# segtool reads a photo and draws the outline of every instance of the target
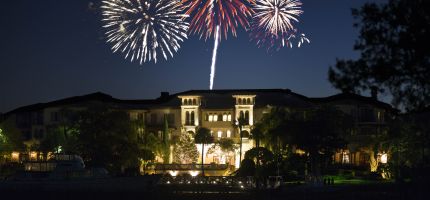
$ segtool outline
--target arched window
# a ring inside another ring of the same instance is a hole
[[[188,99],[188,105],[192,105],[192,100],[190,99]]]
[[[229,130],[227,130],[227,137],[230,138],[231,136],[231,131]]]
[[[250,105],[251,103],[251,101],[249,97],[247,100],[247,104]]]
[[[209,115],[209,122],[212,122],[213,120],[213,116],[211,112]]]
[[[187,105],[187,100],[185,99],[184,98],[182,104],[185,105]]]
[[[218,131],[217,134],[218,138],[221,138],[222,136],[222,131]]]
[[[229,113],[227,117],[227,121],[231,121],[231,114]]]
[[[193,105],[197,105],[197,103],[196,99],[193,99]]]
[[[227,115],[228,114],[224,113],[222,119],[222,121],[227,121]]]
[[[190,114],[187,110],[186,113],[186,118],[185,122],[186,120],[185,124],[188,125],[190,124]]]
[[[192,125],[196,124],[194,123],[195,119],[195,114],[193,110],[191,113],[191,120],[190,124]]]
[[[218,116],[215,112],[215,114],[213,114],[213,121],[218,121]]]
[[[249,111],[247,111],[245,112],[245,116],[246,124],[250,123],[249,122]]]
[[[242,99],[240,97],[238,100],[238,104],[242,104]]]
[[[242,111],[240,111],[240,118],[245,118],[244,112]]]

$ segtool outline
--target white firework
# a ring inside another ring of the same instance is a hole
[[[180,2],[172,0],[103,0],[101,5],[104,26],[106,30],[107,42],[111,44],[113,52],[120,52],[124,53],[127,60],[130,56],[131,62],[138,60],[141,64],[153,60],[156,64],[158,54],[161,53],[166,61],[169,53],[172,58],[174,52],[178,51],[180,47],[180,43],[187,39],[187,32],[190,25],[183,20],[188,16],[183,13],[183,6]]]
[[[257,25],[273,35],[283,34],[290,31],[294,29],[293,22],[299,22],[298,18],[303,12],[301,8],[302,3],[298,0],[257,0],[254,8],[255,14],[253,17],[253,19]]]

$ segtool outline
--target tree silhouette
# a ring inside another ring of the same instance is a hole
[[[202,127],[198,129],[196,134],[195,137],[195,143],[197,144],[201,144],[202,146],[202,161],[201,163],[202,175],[204,175],[204,148],[205,144],[213,143],[214,139],[211,135],[209,129]]]
[[[353,92],[358,93],[371,90],[390,93],[393,97],[393,104],[408,110],[422,108],[429,105],[430,99],[430,50],[427,44],[430,44],[430,13],[428,8],[430,7],[430,1],[424,0],[389,0],[387,4],[368,3],[358,9],[353,9],[353,15],[359,22],[354,25],[360,30],[360,36],[353,48],[361,53],[360,59],[354,60],[338,60],[335,66],[329,69],[329,79],[333,86],[345,92]]]

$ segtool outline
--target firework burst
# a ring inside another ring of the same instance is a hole
[[[180,47],[180,42],[187,38],[187,33],[189,24],[183,20],[189,15],[183,14],[183,8],[182,4],[172,0],[103,0],[101,5],[104,26],[106,29],[107,42],[112,44],[112,51],[124,53],[126,59],[130,57],[132,62],[138,60],[141,64],[153,60],[156,64],[158,55],[161,53],[166,61],[169,54],[173,58],[173,53],[178,51]]]
[[[217,34],[217,26],[224,37],[226,39],[230,29],[232,33],[236,37],[236,30],[239,24],[240,25],[245,28],[249,28],[249,23],[248,19],[252,16],[253,12],[251,5],[256,0],[182,0],[182,3],[187,6],[186,13],[192,17],[190,24],[190,31],[195,34],[198,34],[206,39]]]
[[[303,12],[301,9],[302,3],[298,0],[257,0],[254,6],[254,11],[251,35],[251,40],[256,40],[258,47],[267,46],[268,49],[274,49],[278,50],[282,47],[291,47],[296,46],[292,43],[297,42],[297,46],[300,47],[305,42],[309,43],[311,41],[302,33],[299,34],[297,30],[294,26],[294,22],[299,22],[298,18]]]

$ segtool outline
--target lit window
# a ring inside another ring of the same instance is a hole
[[[209,121],[212,122],[213,120],[213,115],[211,113],[209,116]]]
[[[222,136],[222,131],[218,131],[218,138],[221,138]]]
[[[227,121],[231,121],[231,114],[228,114]]]
[[[382,155],[381,153],[380,161],[382,164],[386,164],[388,160],[388,156],[387,153],[383,153]]]
[[[223,120],[221,121],[227,121],[227,114],[223,114]]]
[[[214,114],[213,119],[213,121],[218,121],[218,115],[216,114]]]
[[[227,130],[227,137],[230,138],[231,136],[231,131],[229,130]]]
[[[346,163],[346,164],[350,163],[349,154],[345,152],[343,152],[342,155],[342,163]]]

